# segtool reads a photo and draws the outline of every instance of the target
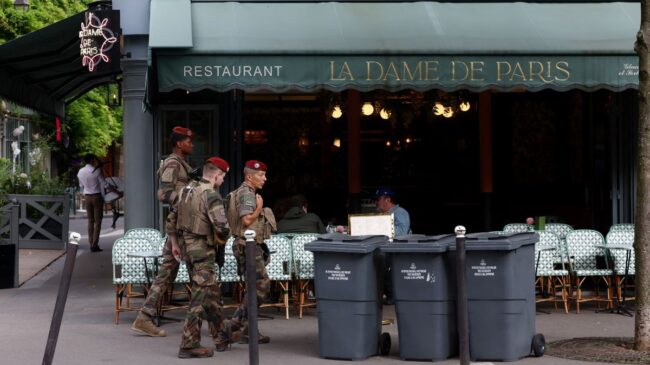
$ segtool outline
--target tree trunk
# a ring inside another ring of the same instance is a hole
[[[650,39],[650,0],[641,0],[641,23],[634,49],[639,54],[639,118],[638,141],[638,164],[637,168],[638,174],[635,219],[635,239],[634,246],[636,262],[636,307],[634,348],[639,351],[650,351],[650,74],[650,59],[648,43]]]

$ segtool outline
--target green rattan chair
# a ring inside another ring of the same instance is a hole
[[[270,260],[266,267],[269,278],[272,282],[279,286],[282,292],[282,301],[277,303],[270,303],[262,305],[265,307],[272,306],[285,308],[285,317],[289,320],[289,284],[292,279],[293,266],[291,243],[289,238],[278,235],[274,235],[265,241],[271,253]]]
[[[296,283],[295,287],[297,290],[295,302],[299,312],[299,318],[302,318],[303,308],[308,307],[312,307],[317,304],[313,301],[308,301],[307,295],[310,285],[313,281],[314,277],[314,260],[313,253],[304,249],[305,244],[316,240],[318,236],[317,234],[296,234],[292,240],[292,244],[294,268]]]
[[[525,223],[509,223],[504,226],[503,230],[506,234],[508,233],[512,233],[529,232],[534,230],[534,227]]]
[[[132,237],[139,238],[143,238],[149,240],[151,245],[152,249],[156,250],[157,249],[161,249],[161,240],[162,237],[161,232],[154,228],[134,228],[125,232],[124,237],[127,238]],[[164,240],[162,242],[164,245]]]
[[[565,268],[556,268],[555,264],[559,259],[559,252],[562,248],[559,237],[552,232],[544,231],[538,231],[539,237],[539,241],[535,244],[536,266],[536,286],[538,286],[542,295],[536,299],[536,302],[553,302],[557,308],[557,302],[563,302],[565,313],[568,313],[568,292],[570,281],[569,271]],[[543,295],[548,293],[548,296]]]
[[[562,223],[547,223],[544,230],[556,234],[560,240],[560,246],[558,249],[558,253],[560,254],[560,258],[559,262],[563,263],[570,271],[570,265],[568,251],[566,245],[566,236],[569,232],[574,230],[572,226]]]
[[[635,225],[630,223],[621,223],[619,224],[614,224],[611,226],[609,231],[617,231],[621,230],[628,231],[634,231],[635,227]]]
[[[589,301],[596,301],[597,305],[602,301],[606,301],[609,307],[612,305],[611,287],[611,277],[614,272],[610,269],[598,267],[597,260],[597,256],[605,257],[605,251],[604,247],[605,241],[601,233],[597,231],[585,229],[586,230],[575,230],[568,233],[566,237],[567,246],[573,279],[573,284],[574,292],[571,300],[576,303],[576,312],[579,313],[581,303]],[[594,285],[594,296],[589,298],[583,298],[582,286],[587,278],[591,278]],[[599,285],[603,281],[607,287],[607,299],[600,298]]]
[[[144,293],[137,293],[132,290],[134,285],[144,285],[148,284],[145,268],[144,260],[140,258],[127,257],[129,253],[139,251],[151,251],[151,247],[148,239],[135,237],[124,237],[116,240],[113,245],[112,250],[112,261],[113,283],[116,289],[115,306],[115,324],[119,323],[119,313],[129,311],[138,311],[140,307],[131,305],[131,298],[138,297],[143,297]],[[151,273],[154,272],[153,263],[148,262],[147,270]]]
[[[230,236],[225,245],[224,266],[220,269],[215,263],[215,269],[218,274],[220,285],[223,283],[233,283],[233,297],[235,304],[223,306],[226,307],[235,307],[241,303],[243,299],[242,295],[243,291],[243,278],[238,273],[236,260],[232,252],[234,238]]]

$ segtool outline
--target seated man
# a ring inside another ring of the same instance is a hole
[[[308,206],[306,198],[302,195],[296,195],[291,198],[292,207],[285,213],[283,218],[278,223],[278,233],[325,233],[326,229],[321,220],[316,214],[308,212]]]
[[[377,211],[381,213],[393,213],[394,217],[394,235],[397,237],[410,234],[410,217],[407,211],[395,203],[395,192],[391,189],[382,187],[377,190],[375,194]],[[390,272],[392,264],[388,259],[386,262],[386,269],[384,277],[384,293],[385,297],[384,304],[391,305],[394,303],[392,286],[392,281]]]

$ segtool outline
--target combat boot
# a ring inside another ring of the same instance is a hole
[[[195,348],[184,349],[182,348],[180,349],[178,355],[179,358],[203,358],[212,357],[215,352],[211,349],[203,347],[197,347]]]
[[[154,337],[166,337],[166,331],[155,326],[151,320],[139,314],[136,319],[131,326],[131,330],[139,334]]]
[[[258,330],[258,343],[261,344],[266,344],[270,342],[270,337],[268,336],[262,335]],[[239,342],[241,344],[248,344],[249,342],[249,337],[246,329],[242,334],[240,339]]]
[[[226,330],[220,334],[219,340],[215,341],[215,348],[217,352],[221,352],[225,351],[229,349],[231,344],[238,342],[241,338],[242,334],[241,330],[232,331],[232,321],[226,321]]]

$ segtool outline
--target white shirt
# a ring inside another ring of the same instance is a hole
[[[102,176],[101,169],[97,167],[97,169],[90,164],[86,164],[83,168],[80,169],[77,175],[79,181],[79,185],[85,195],[101,193],[104,197],[104,192],[105,182]]]

